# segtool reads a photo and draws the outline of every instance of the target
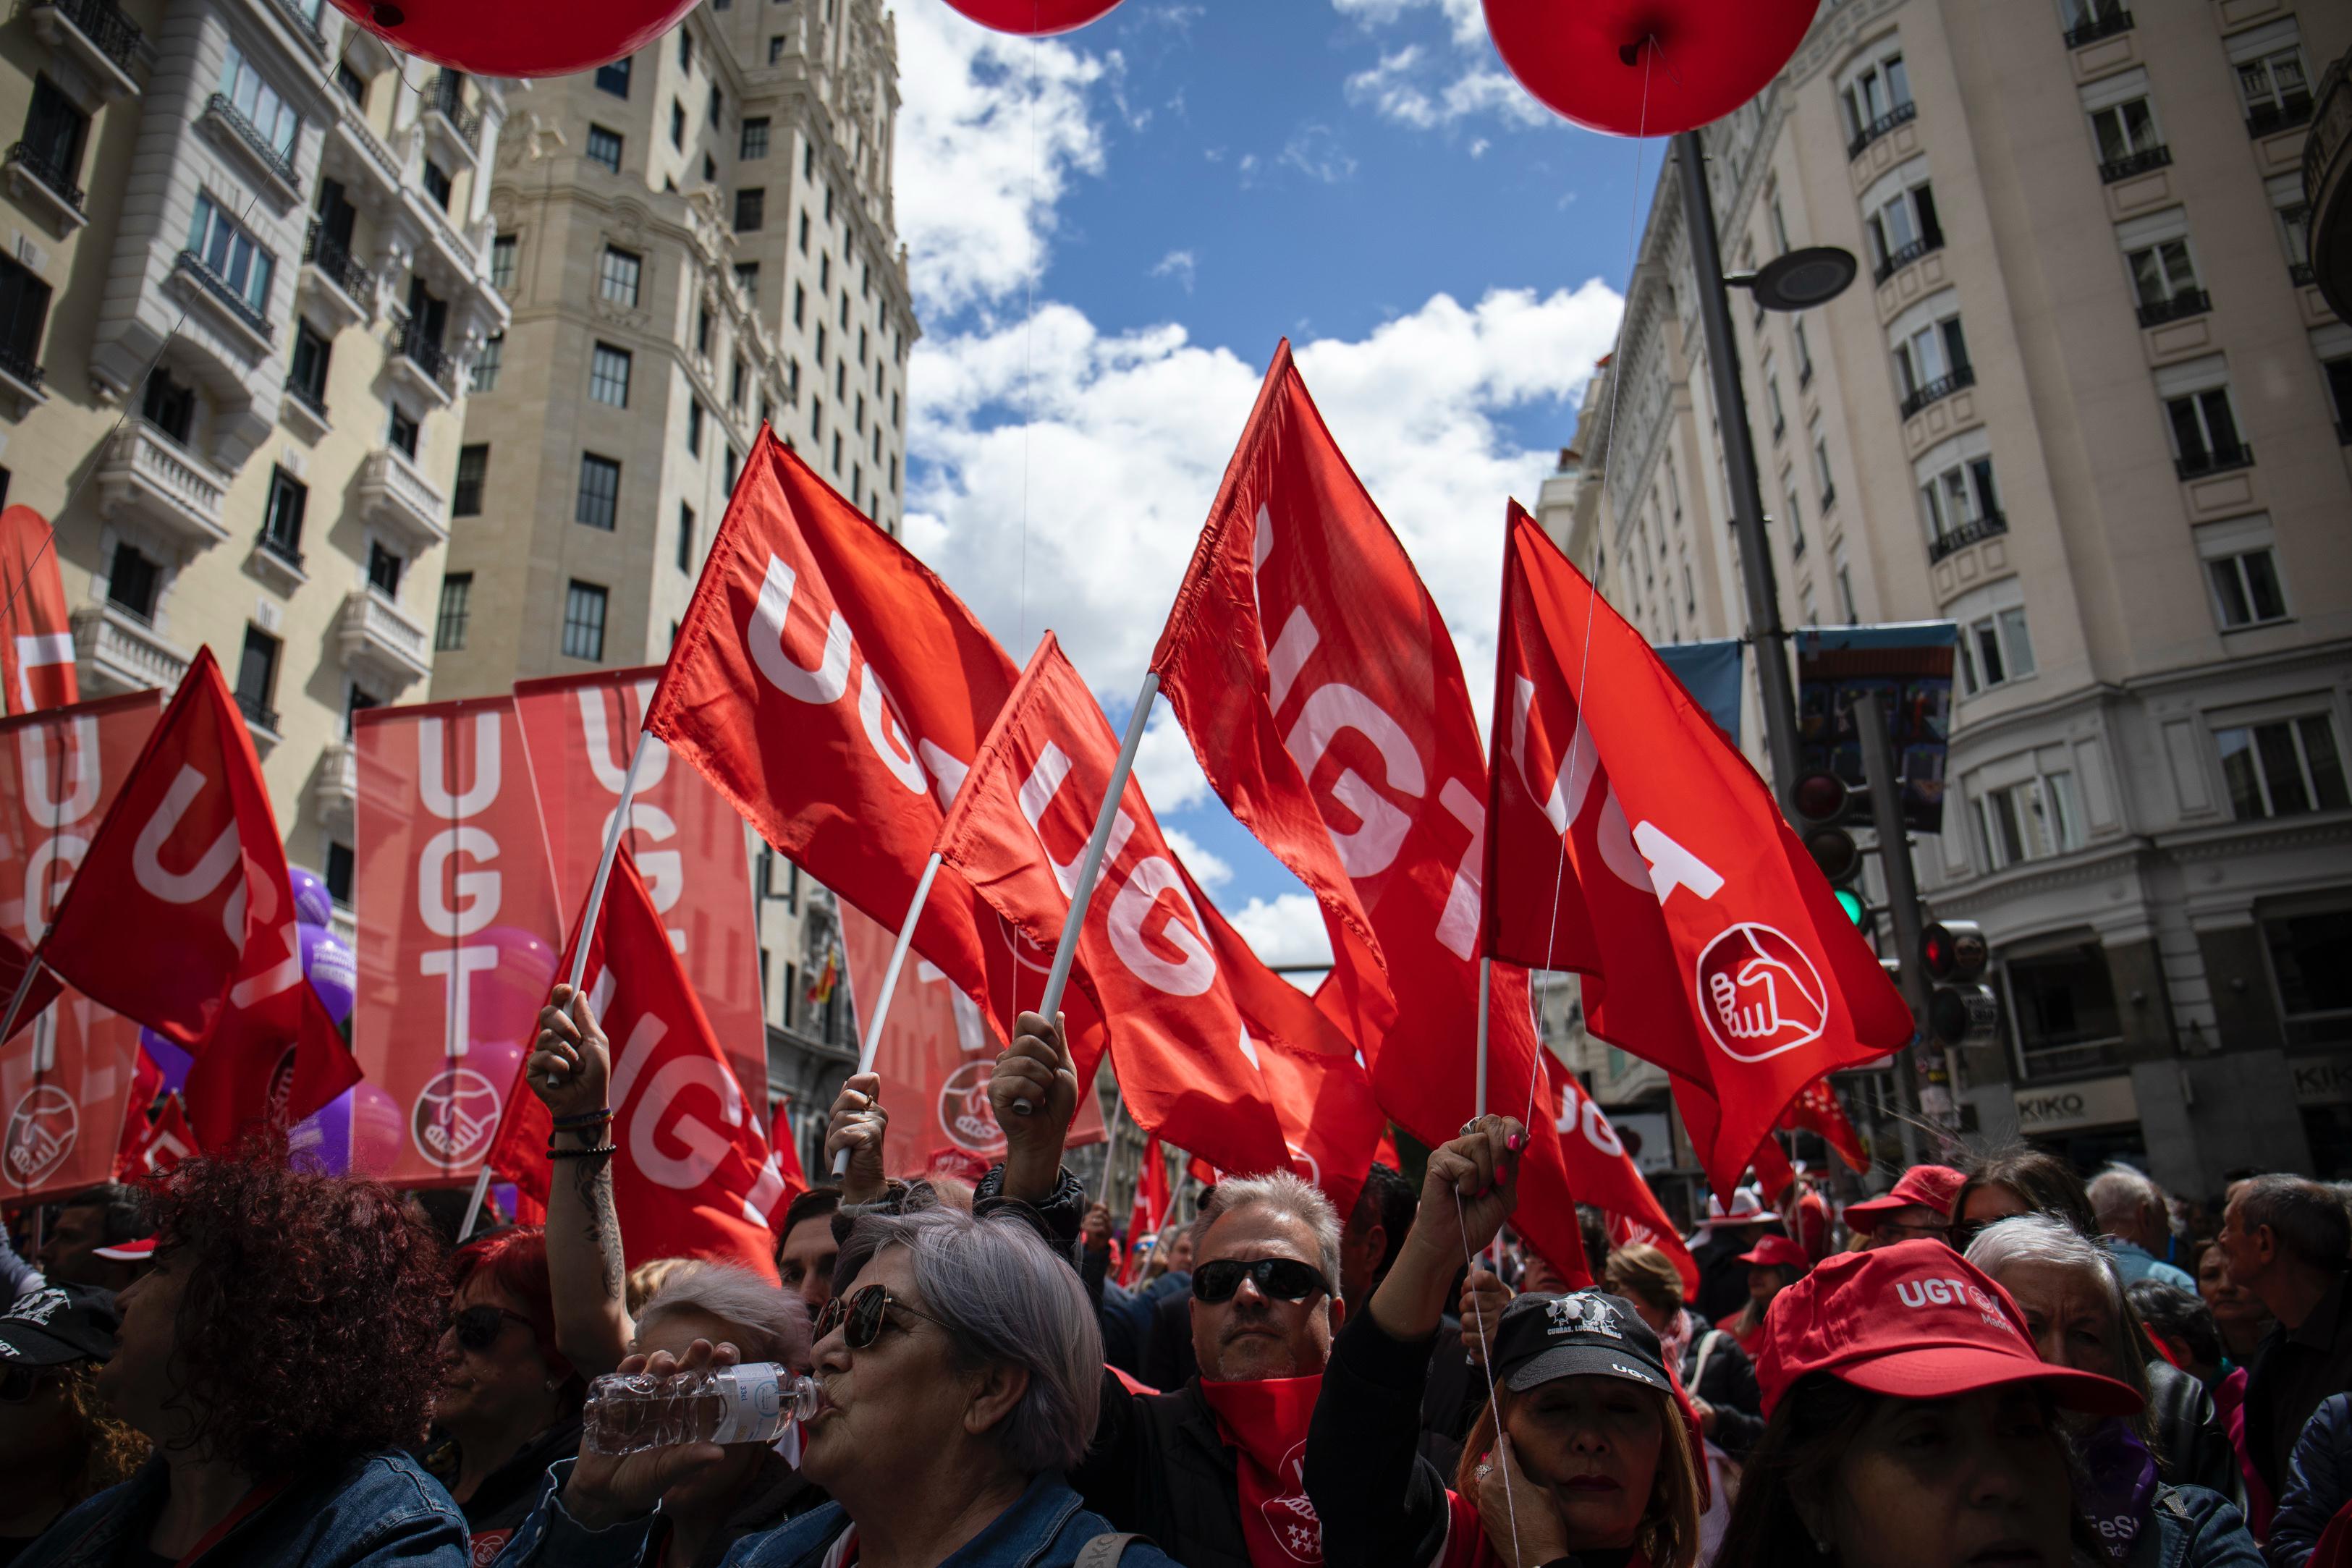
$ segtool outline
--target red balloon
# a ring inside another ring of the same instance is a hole
[[[1119,0],[946,0],[950,6],[972,20],[997,31],[1025,36],[1045,36],[1069,31],[1096,20],[1112,9]]]
[[[523,78],[562,75],[592,69],[634,52],[676,26],[697,0],[332,0],[353,22],[410,55],[477,75]]]
[[[1612,134],[1660,136],[1676,133],[1720,119],[1761,91],[1794,55],[1817,9],[1818,0],[1482,0],[1490,35],[1507,68],[1532,96],[1574,123]]]

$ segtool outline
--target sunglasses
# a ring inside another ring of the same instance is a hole
[[[1192,1294],[1203,1303],[1219,1304],[1232,1300],[1245,1277],[1260,1293],[1270,1299],[1296,1302],[1318,1294],[1333,1295],[1332,1287],[1319,1270],[1307,1263],[1291,1259],[1269,1258],[1250,1260],[1219,1260],[1197,1266],[1192,1276]]]
[[[820,1341],[839,1328],[844,1332],[845,1344],[854,1351],[871,1348],[888,1322],[888,1314],[898,1312],[946,1329],[950,1326],[937,1317],[911,1307],[879,1285],[868,1285],[845,1297],[836,1297],[827,1302],[815,1322],[814,1335]]]
[[[530,1328],[530,1320],[505,1309],[491,1304],[480,1304],[453,1312],[449,1322],[458,1344],[464,1350],[474,1353],[486,1352],[495,1344],[502,1332],[505,1321],[511,1320]]]

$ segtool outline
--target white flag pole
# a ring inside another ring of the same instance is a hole
[[[1077,879],[1038,1012],[1050,1022],[1055,1018],[1074,959],[1076,944],[1097,879],[1114,821],[1160,686],[1160,674],[1155,671],[1148,673],[1131,713],[1120,751],[1079,867]],[[1034,1106],[1025,1100],[1015,1100],[1015,1113],[1025,1116],[1034,1113]]]
[[[493,1176],[493,1171],[486,1159],[478,1176],[465,1217],[457,1237],[459,1245],[463,1245],[470,1237],[482,1211],[486,1197]]]
[[[921,873],[897,936],[883,978],[879,1000],[863,1042],[856,1071],[861,1075],[872,1071],[882,1032],[919,916],[943,858],[936,849],[929,856]],[[832,1173],[837,1178],[845,1175],[851,1154],[845,1146],[835,1154]]]
[[[1475,1096],[1471,1117],[1474,1121],[1486,1113],[1489,1068],[1489,1020],[1492,959],[1482,956],[1479,966],[1475,1078]]]
[[[8,1002],[4,1021],[0,1021],[0,1042],[4,1042],[12,1036],[20,1012],[33,985],[43,966],[37,953],[28,956],[25,969]]]

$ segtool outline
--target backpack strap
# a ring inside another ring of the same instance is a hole
[[[1085,1543],[1076,1557],[1074,1568],[1114,1568],[1129,1544],[1147,1538],[1133,1532],[1106,1532],[1096,1536]]]
[[[1727,1337],[1722,1330],[1709,1329],[1702,1337],[1698,1344],[1696,1359],[1689,1384],[1689,1390],[1695,1393],[1702,1381],[1710,1357],[1722,1341]]]

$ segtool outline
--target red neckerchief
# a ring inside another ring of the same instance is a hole
[[[175,1568],[189,1568],[221,1542],[233,1528],[284,1490],[289,1480],[283,1477],[253,1485],[229,1512],[206,1531],[197,1543],[178,1560]]]
[[[1253,1568],[1311,1568],[1324,1562],[1321,1526],[1303,1484],[1303,1464],[1308,1429],[1322,1378],[1314,1376],[1237,1382],[1201,1381],[1202,1395],[1215,1415],[1220,1438],[1235,1451],[1243,1530]]]

